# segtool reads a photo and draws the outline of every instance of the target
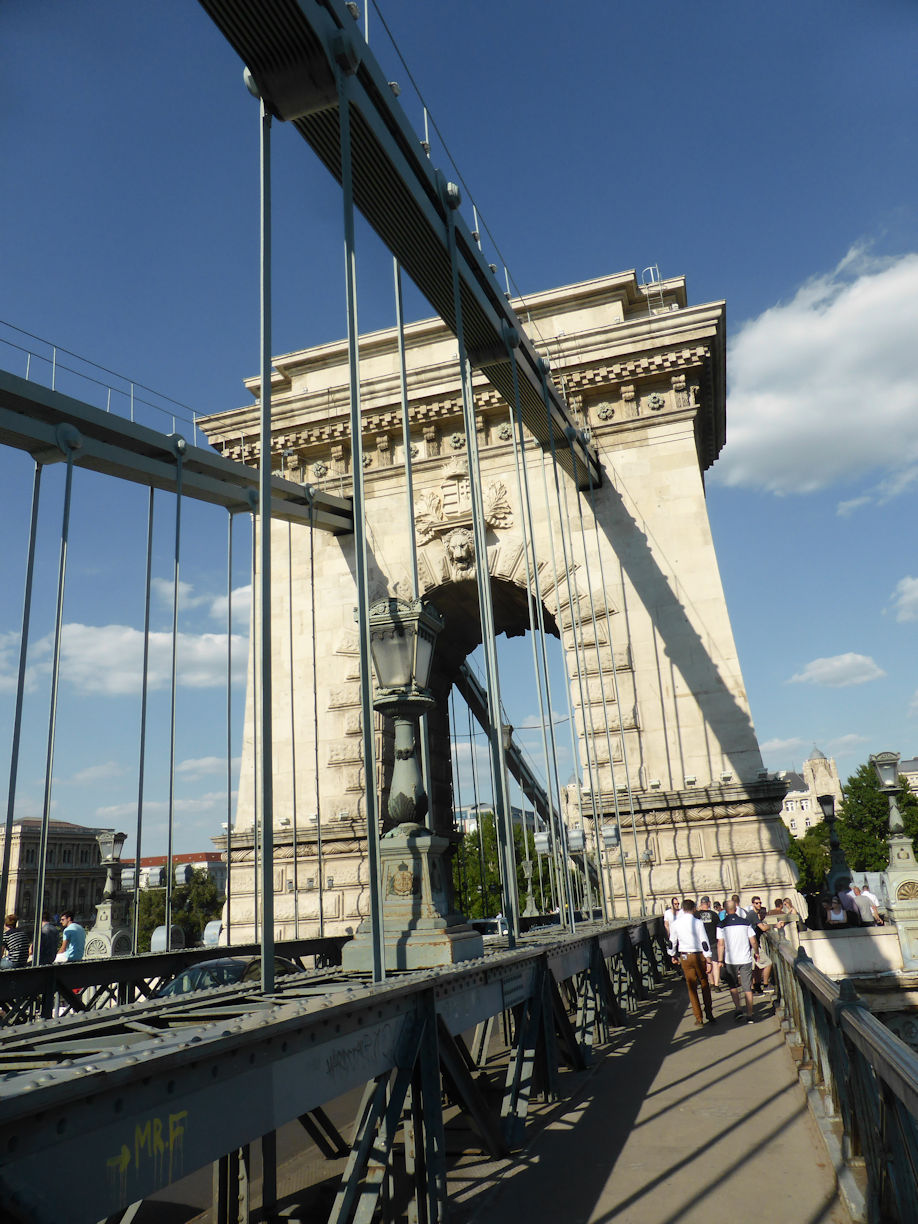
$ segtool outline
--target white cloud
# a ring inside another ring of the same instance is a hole
[[[861,684],[881,677],[886,674],[870,657],[851,652],[835,656],[815,659],[804,666],[801,672],[797,673],[790,678],[789,683],[805,683],[828,687],[844,687]]]
[[[225,624],[227,611],[227,597],[225,593],[214,595],[206,593],[195,594],[193,584],[179,580],[179,614],[190,609],[206,608],[210,618]],[[234,627],[243,627],[248,625],[250,619],[252,591],[251,583],[232,590],[232,610]],[[154,578],[151,583],[152,594],[164,606],[171,608],[172,604],[174,585],[172,579]]]
[[[874,473],[880,481],[869,496],[854,497],[838,506],[843,515],[872,500],[888,501],[918,477],[918,252],[891,259],[878,259],[855,247],[831,274],[813,278],[800,287],[790,301],[776,305],[743,325],[731,346],[729,371],[728,444],[713,474],[726,484],[767,490],[777,494],[814,492],[841,480]]]
[[[178,764],[176,768],[176,773],[186,779],[195,780],[205,776],[215,774],[225,776],[226,768],[226,757],[209,756],[207,757],[186,759]],[[241,757],[234,757],[231,761],[231,765],[234,772],[238,769]]]
[[[114,696],[139,693],[141,689],[143,661],[143,634],[139,630],[123,625],[91,626],[69,622],[63,627],[61,641],[61,676],[63,681],[86,693]],[[224,686],[226,677],[226,634],[180,634],[177,639],[177,683],[180,687],[201,688]],[[166,688],[171,680],[172,633],[156,632],[150,634],[148,680],[150,691]],[[244,683],[248,651],[248,638],[233,634],[233,679],[235,683]],[[35,658],[45,672],[49,667],[53,639],[49,636],[36,643]]]
[[[842,756],[847,752],[867,742],[867,737],[858,733],[849,733],[830,740],[826,745],[829,751],[832,756]]]
[[[70,779],[60,779],[61,782],[77,785],[90,785],[108,779],[123,776],[126,767],[115,761],[107,761],[86,768],[77,772]]]
[[[798,737],[792,737],[784,739],[773,738],[760,744],[761,752],[776,755],[796,757],[805,747],[806,741]]]
[[[918,620],[918,578],[907,576],[899,581],[891,597],[896,620],[902,622]]]
[[[241,628],[249,625],[251,613],[252,585],[248,584],[232,590],[232,610],[233,626]],[[225,624],[227,615],[227,596],[223,594],[210,599],[209,615],[216,621]]]

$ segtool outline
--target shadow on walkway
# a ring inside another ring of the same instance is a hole
[[[569,1098],[534,1118],[527,1150],[514,1162],[489,1163],[465,1157],[450,1171],[451,1217],[459,1224],[485,1224],[496,1219],[517,1219],[534,1224],[704,1224],[757,1212],[795,1224],[851,1224],[837,1193],[833,1169],[806,1102],[770,1004],[758,1003],[756,1025],[735,1025],[728,992],[714,996],[718,1024],[696,1029],[681,981],[642,1005],[589,1069],[564,1086]]]

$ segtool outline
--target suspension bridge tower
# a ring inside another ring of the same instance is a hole
[[[439,319],[415,323],[404,329],[413,503],[408,506],[398,337],[395,328],[362,336],[359,345],[370,599],[411,595],[408,514],[414,520],[419,591],[445,616],[432,682],[439,704],[431,716],[431,828],[452,834],[448,696],[464,660],[481,640],[475,575],[482,563],[489,569],[497,634],[528,631],[532,600],[541,601],[545,632],[560,638],[570,686],[582,781],[558,797],[567,820],[597,810],[600,825],[621,824],[622,850],[604,866],[619,915],[624,894],[655,904],[673,894],[790,893],[795,887],[780,812],[784,786],[764,771],[729,620],[705,503],[704,477],[725,444],[725,304],[688,305],[683,278],[655,281],[651,291],[629,271],[537,294],[513,304],[600,458],[601,478],[578,487],[562,463],[567,438],[516,440],[513,409],[494,387],[495,353],[471,354],[480,475],[487,525],[487,559],[476,556],[469,512],[469,459],[463,427],[456,339]],[[276,922],[280,937],[351,930],[366,913],[365,795],[368,784],[385,792],[394,757],[390,734],[377,721],[377,778],[367,778],[363,764],[353,536],[334,536],[283,523],[273,528],[272,561]],[[275,464],[286,476],[347,497],[352,483],[347,345],[344,340],[274,357],[272,446]],[[234,938],[244,938],[254,922],[254,764],[250,691],[234,842]],[[255,403],[211,417],[203,424],[212,443],[228,457],[253,462],[258,457],[258,381],[247,382]]]

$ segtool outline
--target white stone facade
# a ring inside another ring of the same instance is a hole
[[[803,763],[801,774],[794,771],[780,771],[774,776],[788,787],[781,810],[781,817],[789,832],[796,837],[803,836],[807,830],[823,820],[822,810],[818,802],[818,795],[832,794],[838,811],[843,798],[841,785],[835,760],[827,757],[815,747],[812,756]]]
[[[793,890],[793,872],[783,855],[787,837],[778,817],[784,787],[764,772],[728,617],[705,505],[703,474],[724,445],[724,304],[688,307],[683,280],[662,283],[663,312],[653,313],[632,272],[532,296],[516,306],[531,334],[542,338],[556,384],[597,448],[604,474],[601,486],[577,495],[570,477],[560,473],[561,509],[555,499],[551,456],[529,435],[524,451],[546,628],[559,636],[565,651],[587,791],[595,788],[600,814],[612,819],[618,802],[638,826],[640,856],[651,855],[642,882],[649,899],[702,891]],[[361,338],[360,360],[371,599],[410,594],[408,510],[416,520],[421,593],[446,617],[431,682],[440,704],[430,718],[433,777],[429,823],[438,833],[452,833],[447,696],[459,665],[480,640],[456,341],[437,320],[406,328],[415,506],[407,507],[396,333],[390,329]],[[366,913],[368,893],[359,842],[365,812],[353,536],[334,536],[277,523],[272,532],[275,822],[295,821],[302,846],[315,838],[315,821],[340,831],[341,867],[326,890],[326,934],[346,930]],[[288,476],[346,496],[350,491],[347,350],[343,341],[275,358],[273,451]],[[477,372],[473,382],[497,632],[529,629],[523,523],[509,406]],[[228,456],[251,461],[257,453],[257,404],[203,422],[210,440]],[[254,786],[250,692],[235,837],[251,841]],[[391,771],[391,734],[376,715],[379,789]],[[232,871],[240,923],[245,924],[252,868]],[[614,893],[637,896],[636,864],[612,870]],[[287,866],[278,865],[275,895],[288,898]],[[292,937],[286,904],[277,913],[277,934]],[[570,524],[569,540],[562,538],[560,516]]]

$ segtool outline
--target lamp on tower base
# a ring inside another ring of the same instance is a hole
[[[423,823],[429,808],[418,757],[418,718],[436,704],[428,685],[436,638],[444,623],[436,609],[420,600],[408,601],[387,599],[370,608],[371,651],[378,684],[374,708],[395,721],[395,760],[386,809],[395,826],[380,839],[380,890],[383,912],[383,942],[385,970],[411,970],[453,963],[483,955],[483,939],[452,907],[448,852],[449,840],[432,832]],[[349,970],[372,968],[372,918],[363,920],[355,938],[343,947],[343,967]]]

